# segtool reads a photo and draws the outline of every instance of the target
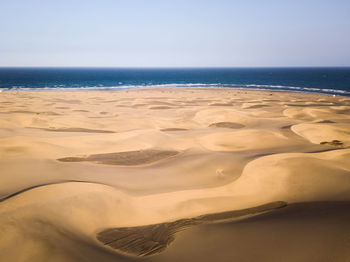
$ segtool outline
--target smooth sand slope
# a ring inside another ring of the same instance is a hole
[[[286,261],[337,261],[341,262],[350,260],[350,98],[311,94],[225,89],[182,89],[169,88],[121,91],[31,92],[0,92],[0,261],[84,261]]]

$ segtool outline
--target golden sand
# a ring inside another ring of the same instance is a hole
[[[148,261],[316,261],[347,261],[350,257],[350,109],[350,98],[327,95],[229,89],[183,89],[170,88],[120,91],[28,92],[0,92],[0,261],[133,261],[141,259]]]

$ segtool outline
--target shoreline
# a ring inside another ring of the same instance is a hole
[[[292,90],[286,90],[264,89],[245,88],[227,87],[168,87],[144,87],[130,88],[126,87],[120,88],[118,87],[109,89],[106,86],[106,89],[82,88],[36,88],[25,90],[27,88],[23,88],[19,90],[8,89],[4,88],[5,89],[0,89],[0,93],[15,92],[118,92],[140,90],[167,89],[185,89],[204,90],[209,89],[226,90],[235,90],[259,92],[259,91],[272,92],[298,93],[302,94],[321,95],[333,96],[350,98],[350,94],[346,94],[342,93],[348,91],[333,89],[340,92],[329,93],[323,92],[304,91]]]

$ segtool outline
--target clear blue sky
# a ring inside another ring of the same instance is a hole
[[[0,0],[0,66],[96,66],[141,67],[224,66],[350,66],[350,0],[193,0],[34,0]]]

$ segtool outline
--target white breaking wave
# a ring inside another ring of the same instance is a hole
[[[91,86],[81,86],[77,87],[75,86],[67,87],[63,85],[40,87],[34,87],[14,86],[11,88],[0,88],[0,92],[5,91],[59,91],[98,90],[106,90],[104,91],[113,90],[133,89],[156,88],[169,88],[173,87],[192,88],[209,88],[213,87],[218,88],[235,88],[242,89],[265,90],[278,90],[282,91],[305,92],[310,92],[347,95],[350,95],[349,91],[337,89],[330,89],[293,86],[276,85],[258,84],[235,84],[213,83],[210,84],[206,83],[173,83],[169,84],[153,84],[131,85],[101,86],[103,85]]]

